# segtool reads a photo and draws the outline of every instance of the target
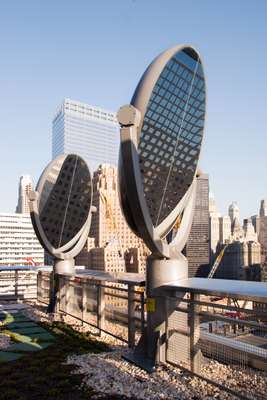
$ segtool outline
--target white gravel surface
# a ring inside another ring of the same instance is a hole
[[[113,351],[107,353],[75,355],[69,356],[66,362],[78,366],[74,373],[80,373],[84,375],[83,384],[95,390],[100,396],[105,395],[109,396],[120,395],[130,398],[158,400],[162,399],[191,400],[231,400],[236,398],[232,395],[227,393],[208,383],[204,380],[192,376],[178,368],[169,365],[158,368],[156,372],[149,374],[121,358],[122,352],[128,348],[118,340],[109,335],[102,334],[100,340],[108,344]],[[236,366],[225,365],[213,360],[205,359],[205,363],[200,373],[208,378],[239,392],[255,400],[267,400],[267,372],[247,368],[243,369]],[[49,316],[38,305],[24,311],[30,318],[47,322],[55,320],[61,320],[72,325],[76,329],[80,331],[93,331],[88,325],[81,326],[80,322],[68,316],[61,317],[57,315]],[[117,327],[112,323],[112,329]]]
[[[105,394],[110,396],[115,395],[121,395],[131,398],[156,400],[165,399],[175,399],[186,400],[193,399],[197,400],[220,399],[234,399],[234,396],[223,391],[201,379],[193,377],[179,369],[168,365],[158,368],[156,372],[149,374],[137,367],[129,363],[121,358],[121,351],[114,351],[109,353],[78,355],[69,356],[67,360],[67,364],[73,364],[78,366],[76,373],[80,373],[84,375],[84,384],[92,388],[101,395]],[[248,369],[244,370],[223,365],[215,361],[208,361],[202,371],[205,376],[227,386],[232,389],[238,390],[242,390],[243,394],[255,399],[267,399],[267,374]]]

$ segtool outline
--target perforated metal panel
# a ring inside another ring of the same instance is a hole
[[[40,221],[47,238],[54,248],[58,248],[64,245],[72,239],[80,230],[86,222],[91,204],[91,177],[87,165],[79,156],[73,155],[68,155],[65,159],[61,167],[57,168],[53,165],[44,185],[43,193],[41,193],[40,206]]]
[[[192,48],[185,48],[174,55],[167,63],[160,75],[152,91],[143,121],[138,148],[140,167],[144,189],[144,193],[154,227],[159,225],[177,205],[188,189],[192,182],[197,166],[203,133],[205,112],[205,84],[201,62],[197,53]]]

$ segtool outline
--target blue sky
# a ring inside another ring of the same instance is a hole
[[[0,212],[15,211],[19,175],[31,174],[36,181],[42,170],[51,158],[51,123],[55,110],[65,96],[116,111],[120,105],[128,102],[139,79],[145,68],[158,53],[171,46],[181,43],[190,43],[198,49],[203,58],[208,88],[207,121],[200,168],[210,174],[210,187],[215,196],[221,212],[225,213],[228,205],[233,200],[238,202],[243,218],[258,211],[260,199],[267,197],[266,157],[267,153],[266,126],[267,92],[267,2],[263,0],[186,1],[174,0],[108,0],[104,1],[80,0],[73,1],[63,0],[16,0],[9,0],[0,4],[0,135],[1,139],[0,156],[0,179],[1,185]]]

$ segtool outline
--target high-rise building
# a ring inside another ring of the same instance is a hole
[[[108,163],[113,165],[117,165],[119,146],[119,128],[115,113],[79,102],[68,99],[65,99],[57,111],[53,120],[52,135],[52,157],[53,159],[59,155],[65,153],[74,153],[79,155],[87,162],[92,173],[101,163]]]
[[[265,282],[267,282],[267,199],[263,200],[261,200],[259,212],[259,216],[257,215],[252,216],[251,219],[257,235],[261,248],[261,280]]]
[[[261,279],[262,281],[267,282],[267,216],[262,216],[260,217],[259,230],[259,241],[261,245],[261,269],[262,267],[261,274]]]
[[[251,220],[254,227],[255,231],[257,234],[258,235],[259,235],[260,223],[260,217],[257,215],[253,215],[252,217],[251,215]]]
[[[231,228],[232,240],[235,241],[242,241],[244,237],[244,233],[243,228],[242,228],[239,220],[238,217],[234,217],[233,222],[232,220]]]
[[[261,246],[259,242],[258,241],[254,241],[250,240],[252,241],[247,242],[248,250],[248,262],[247,264],[251,269],[256,266],[260,266],[261,264]],[[260,279],[255,279],[258,280]]]
[[[258,240],[258,236],[257,232],[256,232],[251,218],[246,218],[248,219],[244,219],[244,224],[243,228],[244,232],[244,240],[247,242],[257,242]]]
[[[29,200],[28,196],[29,194],[33,189],[33,183],[32,178],[28,175],[24,175],[20,177],[18,193],[18,201],[16,209],[16,213],[28,213],[30,212],[29,205]]]
[[[91,241],[76,259],[76,264],[83,265],[89,268],[103,270],[111,272],[123,272],[127,271],[144,273],[146,265],[146,257],[149,252],[143,241],[134,234],[128,226],[120,208],[117,181],[117,168],[110,165],[102,164],[95,172],[93,178],[93,204],[97,210],[92,216],[90,238],[94,239],[94,248]],[[138,249],[137,253],[134,249]]]
[[[224,244],[230,241],[231,239],[231,220],[229,216],[222,216],[224,217],[220,217],[220,243],[223,244]]]
[[[263,199],[265,200],[261,200],[260,209],[259,213],[260,217],[264,217],[267,216],[267,199]]]
[[[240,223],[240,211],[235,201],[229,206],[228,213],[230,215],[220,217],[217,211],[214,199],[211,196],[210,203],[210,216],[211,238],[211,263],[213,264],[217,256],[222,249],[224,250],[223,256],[215,272],[214,277],[218,278],[231,279],[260,280],[260,275],[261,271],[260,266],[261,245],[258,241],[259,217],[255,216],[244,220],[243,228]],[[219,241],[218,238],[218,218],[219,220]],[[214,249],[216,250],[214,254]]]
[[[233,223],[236,218],[239,223],[240,217],[240,212],[239,207],[238,207],[236,202],[232,202],[230,206],[229,205],[228,214],[231,220],[231,223]]]
[[[210,253],[211,261],[213,261],[217,252],[218,246],[220,242],[220,218],[221,216],[217,209],[216,202],[215,204],[215,199],[212,193],[210,193],[209,196],[209,210],[210,232]]]
[[[210,256],[210,234],[209,211],[209,179],[207,174],[200,173],[197,179],[197,189],[196,200],[193,221],[188,241],[185,247],[185,253],[188,260],[189,272],[189,277],[198,276],[207,276],[209,270]]]
[[[0,213],[0,265],[26,265],[32,262],[32,261],[37,264],[44,264],[44,251],[37,238],[33,229],[31,219],[29,214],[13,213]]]
[[[243,272],[244,262],[244,244],[239,241],[234,241],[233,243],[229,244],[226,249],[223,257],[220,263],[214,276],[217,279],[237,279],[239,280],[244,278]]]
[[[224,255],[215,273],[214,277],[219,279],[250,280],[260,280],[260,263],[261,247],[259,243],[260,242],[248,241],[249,242],[237,240],[231,243],[226,247]]]

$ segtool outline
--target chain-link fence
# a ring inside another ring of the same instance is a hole
[[[36,299],[37,295],[37,272],[30,269],[20,268],[11,268],[0,268],[0,299],[3,300],[33,299]]]
[[[267,371],[267,304],[228,298],[215,298],[205,295],[192,295],[192,293],[187,293],[179,298],[168,298],[168,302],[176,303],[174,310],[166,319],[167,330],[166,361],[171,364],[183,368],[216,385],[223,388],[233,396],[244,398],[267,399],[266,386],[267,374],[261,371]]]
[[[175,291],[175,295],[166,293],[164,298],[166,302],[165,333],[161,339],[166,353],[166,362],[190,373],[228,392],[226,398],[238,398],[258,400],[266,399],[267,373],[267,304],[259,302],[242,300],[237,298],[208,296],[200,293],[196,293],[184,291]],[[105,332],[133,347],[137,344],[138,339],[145,330],[146,322],[144,287],[139,286],[136,281],[105,280],[100,277],[80,274],[75,276],[65,275],[58,275],[57,310],[92,326],[99,332]],[[51,285],[51,274],[41,271],[38,275],[38,300],[48,303]]]
[[[101,281],[88,276],[82,276],[58,275],[57,310],[73,317],[95,328],[100,332],[105,332],[122,341],[128,343],[129,347],[134,346],[144,328],[144,292],[142,287],[137,285],[135,281],[126,283],[118,282]],[[38,300],[48,305],[52,284],[52,274],[45,271],[40,271],[38,275]]]

